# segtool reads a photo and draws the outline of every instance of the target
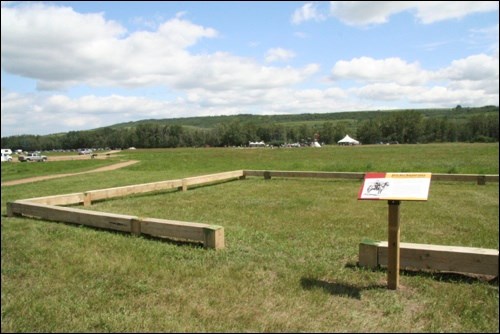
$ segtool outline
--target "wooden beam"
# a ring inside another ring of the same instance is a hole
[[[324,172],[302,171],[278,171],[256,170],[244,170],[244,176],[259,176],[268,178],[275,177],[297,177],[320,178],[343,179],[357,179],[361,180],[364,179],[365,173],[359,172]],[[499,175],[466,174],[437,174],[433,173],[431,177],[431,181],[452,181],[473,182],[477,182],[477,184],[484,184],[487,182],[499,182]]]
[[[475,182],[480,185],[484,185],[487,182],[499,182],[499,175],[493,175],[471,174],[437,174],[433,173],[431,177],[431,181],[452,181],[471,182]]]
[[[154,218],[145,218],[141,220],[141,233],[153,236],[166,237],[177,239],[186,239],[194,241],[203,241],[204,239],[203,228],[208,226],[204,224],[183,222],[179,221]]]
[[[91,195],[92,201],[101,200],[117,197],[119,197],[136,194],[170,189],[177,188],[182,186],[182,182],[179,178],[179,180],[172,180],[157,182],[142,184],[126,186],[96,190],[87,191],[86,194]]]
[[[202,242],[206,248],[220,249],[224,248],[224,229],[220,226],[196,223],[162,219],[152,218],[146,218],[141,220],[141,225],[140,230],[142,234],[146,234],[154,236],[164,237]]]
[[[135,218],[131,220],[131,233],[137,236],[139,236],[141,233],[141,227],[142,223],[140,219],[135,219]]]
[[[303,171],[279,171],[257,170],[244,170],[244,176],[262,176],[269,180],[272,177],[291,177],[314,178],[318,178],[341,179],[357,179],[361,180],[364,179],[365,173],[357,172],[325,172]]]
[[[223,249],[225,246],[224,232],[224,228],[222,226],[212,225],[207,227],[203,228],[204,236],[204,246],[208,248],[219,249]]]
[[[131,232],[131,220],[137,218],[133,216],[93,211],[89,211],[81,209],[55,206],[35,203],[26,201],[15,201],[17,202],[8,203],[11,212],[16,215],[20,215],[44,219],[45,220],[63,222],[77,224],[106,229],[116,230],[126,232]]]
[[[50,205],[66,205],[79,204],[84,202],[84,193],[73,193],[71,194],[67,194],[50,196],[40,197],[34,198],[24,199],[24,201],[28,201],[32,203],[36,203]]]
[[[206,248],[222,249],[225,247],[224,238],[224,227],[213,225],[170,220],[150,218],[140,219],[134,216],[116,214],[103,212],[91,211],[75,208],[62,207],[36,203],[21,200],[7,203],[7,211],[10,216],[23,216],[39,218],[46,220],[84,225],[93,227],[132,233],[136,235],[145,234],[157,237],[165,237],[178,240],[202,242]]]
[[[363,240],[359,245],[359,263],[358,261],[359,266],[366,267],[374,269],[378,267],[378,242],[370,240]]]
[[[471,247],[451,246],[408,243],[400,243],[400,268],[423,270],[434,270],[448,272],[468,273],[498,276],[498,261],[499,251],[495,249],[475,248]],[[388,254],[388,245],[387,241],[371,242],[364,241],[360,244],[359,265],[374,268],[378,266],[387,266]]]
[[[230,180],[235,179],[239,179],[244,176],[243,170],[236,170],[238,171],[233,171],[214,174],[200,176],[187,178],[182,179],[182,188],[185,192],[189,186],[205,184],[214,182]]]

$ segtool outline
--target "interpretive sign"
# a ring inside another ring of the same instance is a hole
[[[427,201],[431,178],[431,173],[367,173],[358,195],[358,200],[388,200],[388,260],[387,264],[388,272],[388,288],[394,290],[398,289],[399,281],[400,255],[400,202],[404,200],[409,201]]]
[[[431,178],[431,173],[367,173],[358,195],[358,200],[399,200],[424,201],[428,199],[428,195]]]

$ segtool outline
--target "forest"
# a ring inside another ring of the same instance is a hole
[[[2,147],[27,151],[39,150],[44,151],[61,149],[65,150],[85,148],[126,148],[130,147],[143,148],[206,147],[247,146],[250,141],[263,141],[267,144],[277,146],[289,143],[298,143],[306,145],[316,140],[322,144],[335,144],[347,134],[364,144],[395,143],[404,144],[450,142],[499,142],[499,106],[488,106],[473,108],[457,107],[449,109],[402,110],[390,111],[370,111],[290,115],[249,115],[215,116],[151,120],[123,123],[97,129],[45,135],[20,135],[0,138]]]

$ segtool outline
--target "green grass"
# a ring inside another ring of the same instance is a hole
[[[292,149],[203,149],[139,150],[127,153],[129,158],[142,161],[125,169],[2,188],[2,331],[9,332],[479,332],[498,332],[498,284],[474,276],[402,271],[399,291],[387,290],[385,270],[369,270],[357,267],[359,241],[365,238],[387,241],[387,204],[383,201],[357,201],[360,181],[274,178],[270,180],[250,177],[245,180],[198,187],[185,192],[170,191],[132,196],[95,203],[90,209],[135,215],[224,225],[226,246],[222,251],[207,250],[195,244],[182,244],[71,225],[24,218],[5,218],[5,202],[17,199],[170,179],[237,169],[325,170],[340,171],[427,171],[444,174],[450,166],[462,173],[498,174],[498,144],[452,145],[378,146],[350,148]],[[481,186],[467,182],[432,182],[428,202],[403,202],[401,206],[401,241],[498,249],[498,182]]]

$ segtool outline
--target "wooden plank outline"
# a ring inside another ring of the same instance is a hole
[[[63,205],[83,204],[83,206],[90,206],[93,201],[102,200],[130,195],[170,189],[178,189],[186,192],[188,187],[244,178],[244,170],[233,171],[174,180],[87,191],[85,192],[25,199],[7,203],[7,216],[23,216],[39,218],[46,220],[84,225],[99,228],[129,232],[136,235],[144,234],[159,237],[164,237],[177,240],[201,242],[206,248],[221,249],[225,248],[224,239],[224,230],[222,226],[197,223],[154,218],[144,218],[128,215],[122,215],[97,211],[91,211],[77,208],[65,207]]]
[[[220,226],[155,218],[141,218],[134,216],[123,215],[65,207],[64,205],[77,205],[90,206],[94,201],[136,194],[173,189],[187,191],[189,187],[232,180],[243,179],[247,176],[262,176],[266,179],[273,177],[294,177],[363,180],[366,173],[338,172],[284,171],[254,170],[237,170],[225,172],[179,179],[88,191],[84,192],[24,199],[7,203],[7,213],[8,217],[17,216],[37,217],[42,219],[86,225],[101,228],[129,232],[137,235],[141,234],[201,242],[207,248],[224,249],[224,228]],[[498,175],[469,175],[433,174],[431,179],[455,181],[477,181],[479,185],[487,182],[498,182]]]

